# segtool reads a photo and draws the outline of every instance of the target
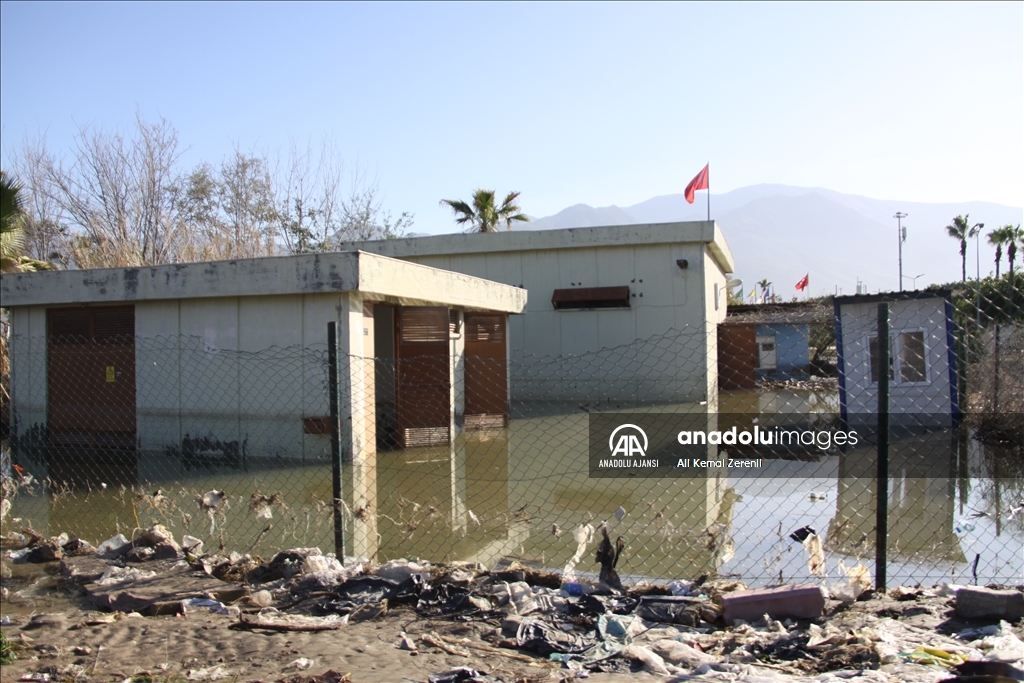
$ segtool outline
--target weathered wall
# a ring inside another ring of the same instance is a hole
[[[213,262],[163,265],[141,268],[124,268],[8,273],[0,277],[0,290],[4,307],[171,300],[298,295],[350,291],[358,291],[376,298],[391,298],[408,305],[439,303],[475,309],[520,313],[526,302],[526,292],[518,288],[467,276],[461,273],[445,272],[374,254],[351,251]]]
[[[351,247],[525,288],[530,293],[525,316],[509,318],[509,333],[513,371],[513,400],[670,401],[705,400],[717,391],[717,357],[716,324],[724,320],[726,304],[726,273],[733,270],[732,256],[723,235],[714,222],[699,222],[437,236],[355,243]],[[629,285],[631,306],[627,309],[583,310],[554,310],[550,298],[555,289]],[[639,340],[648,340],[670,334],[673,340],[639,345],[632,352],[623,348]],[[686,259],[687,269],[676,264],[678,259]]]
[[[343,359],[347,348],[357,358],[373,357],[372,320],[364,322],[363,300],[405,305],[439,305],[516,313],[524,309],[527,297],[524,289],[371,254],[345,253],[136,268],[3,275],[4,305],[12,310],[12,404],[16,434],[43,433],[47,422],[47,307],[74,305],[94,306],[131,303],[135,306],[137,434],[141,453],[157,456],[177,452],[183,459],[237,464],[241,458],[268,461],[310,461],[325,457],[329,444],[326,434],[305,434],[303,418],[328,416],[326,362],[327,322],[338,322]],[[366,396],[362,379],[352,393],[353,404],[369,400],[369,416],[373,411],[372,381]],[[356,426],[361,444],[374,442],[368,417]],[[144,455],[139,472],[148,471]],[[347,327],[353,312],[359,320]],[[163,469],[161,476],[176,475]]]

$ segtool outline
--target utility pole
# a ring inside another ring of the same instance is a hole
[[[906,238],[906,230],[902,227],[901,222],[902,218],[908,216],[908,214],[903,212],[898,211],[894,216],[898,221],[898,253],[899,275],[899,291],[903,291],[902,260],[902,245]]]

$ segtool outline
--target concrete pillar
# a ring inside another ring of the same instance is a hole
[[[451,436],[450,449],[450,474],[452,505],[452,531],[463,536],[466,532],[467,520],[466,487],[466,445],[462,434],[465,422],[465,344],[464,311],[456,311],[458,324],[450,342],[451,352],[451,360],[449,364],[450,380],[450,432]]]
[[[353,530],[351,536],[351,553],[353,557],[375,559],[379,544],[377,528],[378,501],[377,492],[377,473],[375,433],[376,421],[374,397],[374,380],[372,303],[364,303],[359,292],[348,292],[342,296],[339,308],[339,412],[341,419],[341,451],[343,462],[348,463],[347,473],[350,480],[345,488],[351,492],[350,503],[353,516]]]

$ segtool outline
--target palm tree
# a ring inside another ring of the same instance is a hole
[[[1009,234],[1013,227],[1012,225],[1008,225],[991,230],[987,235],[987,239],[989,243],[995,246],[995,276],[998,280],[1000,273],[1000,263],[1002,258],[1003,246],[1011,239]]]
[[[516,202],[520,192],[509,192],[501,206],[496,205],[495,190],[476,189],[473,194],[473,202],[472,206],[461,200],[441,200],[440,204],[451,208],[456,216],[456,223],[460,225],[468,225],[467,232],[496,232],[499,224],[504,222],[508,231],[513,221],[529,222],[529,217],[524,214],[520,213],[521,209]]]
[[[756,284],[761,288],[762,294],[761,298],[763,303],[767,302],[766,301],[766,294],[768,290],[772,283],[766,279],[763,279]]]
[[[1017,226],[1007,225],[1002,229],[1006,231],[1008,245],[1006,251],[1007,257],[1009,264],[1010,283],[1014,283],[1014,263],[1017,250],[1017,244],[1019,243],[1024,247],[1024,232],[1020,224]]]
[[[969,214],[962,216],[958,215],[953,220],[952,224],[946,226],[947,234],[951,237],[960,241],[960,252],[962,263],[962,281],[966,282],[966,259],[967,241],[970,237],[974,237],[984,226],[984,223],[978,223],[973,226],[969,226]]]
[[[22,255],[25,237],[23,225],[24,219],[20,194],[21,186],[4,172],[0,170],[0,272],[23,272],[55,269],[51,264]]]

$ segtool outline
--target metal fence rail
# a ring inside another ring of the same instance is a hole
[[[592,554],[601,525],[627,543],[619,573],[634,580],[732,576],[754,585],[791,581],[843,581],[861,563],[892,585],[952,581],[1019,583],[1024,572],[1024,292],[1012,287],[876,301],[855,297],[822,304],[808,317],[765,307],[711,338],[685,330],[571,357],[466,360],[337,358],[337,364],[373,373],[372,392],[337,398],[352,414],[331,415],[332,364],[326,329],[323,345],[240,352],[216,348],[193,337],[11,338],[11,431],[3,461],[4,532],[71,533],[96,544],[119,532],[129,536],[155,523],[204,539],[208,548],[267,556],[287,546],[335,547],[337,517],[347,557],[478,561],[490,567],[514,560],[556,570],[594,573]],[[760,448],[730,442],[683,445],[680,432],[754,434],[808,433]],[[654,471],[602,469],[602,461],[661,458]],[[624,424],[643,426],[652,443],[609,440],[610,432]],[[333,469],[332,439],[365,440],[357,457],[335,445],[343,460]],[[89,383],[124,386],[123,394],[99,404]],[[698,457],[717,463],[680,474],[679,461]],[[888,419],[880,430],[878,396],[888,382]],[[878,486],[879,456],[885,451],[887,474]],[[887,331],[879,327],[879,303],[886,305]],[[719,460],[760,461],[742,469]],[[834,436],[860,429],[855,443]],[[84,368],[103,369],[83,381]]]

